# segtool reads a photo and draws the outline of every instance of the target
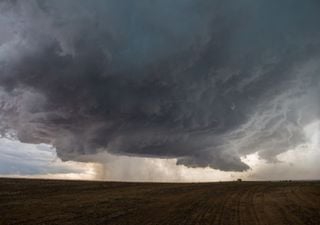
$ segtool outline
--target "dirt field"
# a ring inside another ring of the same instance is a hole
[[[178,225],[187,224],[193,225],[218,224],[232,225],[238,224],[248,225],[252,224],[271,225],[278,225],[320,224],[320,182],[236,182],[193,184],[165,184],[93,182],[4,179],[0,179],[0,225],[15,224],[19,225],[56,224],[94,225],[99,224],[146,224],[155,225],[174,224]]]

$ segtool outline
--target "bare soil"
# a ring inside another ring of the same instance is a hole
[[[35,225],[56,224],[88,225],[111,224],[142,225],[146,224],[153,225],[177,224],[204,225],[208,224],[227,225],[239,224],[246,225],[256,224],[261,225],[296,225],[305,224],[320,225],[320,182],[232,182],[189,184],[151,183],[133,183],[99,182],[42,180],[16,179],[0,179],[0,225],[25,224]]]

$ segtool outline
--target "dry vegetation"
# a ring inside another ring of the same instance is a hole
[[[154,225],[175,224],[179,225],[186,224],[194,225],[217,224],[231,225],[236,224],[248,225],[252,224],[271,225],[278,225],[320,224],[320,182],[237,182],[190,184],[161,184],[139,183],[92,182],[6,179],[0,179],[0,225],[16,224],[20,225],[27,224],[33,225],[42,224],[73,224],[77,225],[116,224],[147,224]]]

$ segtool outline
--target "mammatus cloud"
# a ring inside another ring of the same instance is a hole
[[[134,2],[129,0],[87,1],[45,1],[27,0],[23,1],[1,1],[0,6],[0,110],[2,135],[13,135],[21,141],[29,143],[46,143],[56,147],[58,156],[63,160],[74,160],[105,151],[118,155],[177,159],[177,163],[191,167],[209,167],[226,171],[241,171],[249,169],[248,165],[241,161],[241,157],[255,153],[267,161],[276,161],[276,156],[306,141],[304,127],[319,118],[320,29],[318,25],[320,4],[316,0],[302,1],[274,1],[250,0],[230,1],[164,0]]]

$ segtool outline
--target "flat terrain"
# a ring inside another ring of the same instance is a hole
[[[163,184],[141,183],[94,182],[72,181],[34,180],[14,179],[0,179],[0,225],[16,224],[20,225],[55,224],[59,225],[66,224],[85,225],[108,224],[137,224],[142,225],[146,224],[155,225],[174,224],[179,225],[188,224],[192,225],[219,224],[231,225],[236,224],[248,225],[252,224],[271,225],[278,225],[320,224],[320,182],[233,182],[190,184]]]

